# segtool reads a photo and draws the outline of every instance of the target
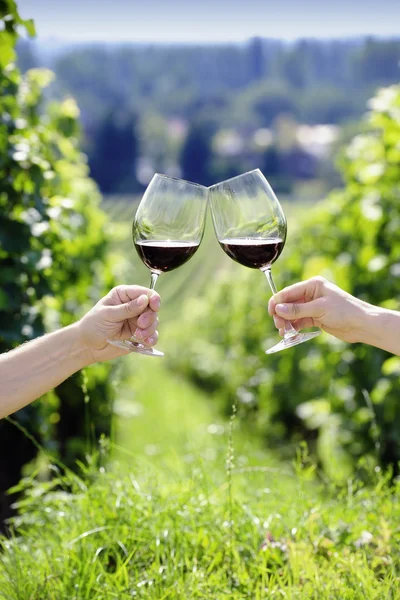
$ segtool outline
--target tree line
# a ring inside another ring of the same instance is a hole
[[[299,123],[339,125],[359,119],[365,110],[366,102],[376,88],[399,81],[400,39],[377,39],[370,37],[347,40],[302,40],[292,43],[259,38],[252,39],[248,43],[195,46],[173,45],[110,45],[101,44],[66,46],[56,50],[36,42],[19,42],[19,62],[22,70],[35,66],[48,66],[56,72],[56,79],[52,86],[51,96],[59,99],[69,94],[77,99],[85,134],[84,149],[88,155],[91,172],[105,194],[141,189],[140,179],[137,175],[139,160],[149,161],[152,170],[167,170],[171,165],[179,168],[182,175],[206,184],[215,177],[229,176],[242,168],[253,167],[240,156],[225,162],[218,157],[213,145],[214,136],[221,130],[231,129],[244,133],[257,128],[271,128],[282,114],[289,115]],[[285,160],[275,160],[276,147],[267,149],[266,156],[258,157],[258,166],[266,164],[281,165],[281,179],[287,175],[283,167]],[[184,135],[171,135],[168,123],[177,118],[186,124]]]

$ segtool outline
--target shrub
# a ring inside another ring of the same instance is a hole
[[[21,21],[13,0],[3,0],[0,4],[0,18],[3,28],[0,32],[0,350],[4,352],[51,329],[71,323],[113,283],[109,268],[104,266],[106,249],[105,218],[99,207],[100,196],[94,183],[89,177],[85,158],[79,150],[78,108],[71,97],[43,108],[43,90],[51,81],[52,73],[46,70],[30,70],[23,78],[14,63],[18,26],[24,25],[33,34],[33,23]],[[38,402],[19,411],[16,416],[18,422],[60,452],[66,462],[70,465],[77,456],[82,456],[87,435],[89,407],[84,408],[80,375],[76,375],[65,382],[42,402]],[[19,479],[22,466],[36,454],[33,446],[14,426],[3,420],[0,424],[0,453],[2,460],[0,487],[2,493]],[[94,391],[95,404],[90,406],[90,418],[93,435],[109,429],[110,403],[108,366],[102,365],[90,370],[87,386]],[[4,507],[8,504],[3,494],[2,502]],[[0,519],[8,510],[4,508],[0,513]]]
[[[236,398],[242,408],[242,415],[270,441],[303,437],[316,438],[315,448],[327,471],[334,476],[346,476],[361,455],[367,460],[396,464],[400,459],[400,404],[398,400],[400,377],[400,359],[373,347],[346,344],[326,335],[281,353],[267,357],[261,352],[277,338],[266,309],[269,294],[260,274],[242,269],[235,281],[224,278],[211,286],[204,300],[189,301],[185,309],[192,314],[193,331],[186,329],[181,335],[198,340],[191,350],[173,358],[173,365],[200,384],[218,393],[226,410]],[[355,136],[341,158],[340,166],[345,182],[344,189],[336,191],[313,210],[307,209],[295,233],[289,236],[284,256],[274,267],[281,283],[287,284],[316,275],[323,275],[362,299],[390,308],[399,308],[400,286],[400,85],[380,90],[371,101],[366,134]]]

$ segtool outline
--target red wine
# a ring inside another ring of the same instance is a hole
[[[151,270],[157,272],[165,272],[170,271],[179,267],[192,257],[200,245],[194,242],[174,241],[149,241],[140,241],[135,243],[135,247],[142,261]]]
[[[222,248],[231,259],[247,267],[261,269],[268,268],[279,256],[283,250],[284,242],[281,238],[259,239],[261,238],[229,238],[218,241]]]

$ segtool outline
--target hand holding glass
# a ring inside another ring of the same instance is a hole
[[[277,292],[271,273],[271,267],[281,254],[286,240],[287,226],[282,207],[261,171],[258,169],[209,187],[209,197],[214,227],[219,243],[228,256],[237,262],[247,267],[259,269],[265,274],[273,294]],[[299,333],[290,322],[286,322],[284,337],[279,343],[266,351],[267,354],[274,353],[306,341],[320,334],[320,330],[311,332]]]
[[[134,218],[132,230],[133,241],[138,254],[142,261],[151,272],[151,280],[150,289],[154,289],[158,276],[162,273],[171,271],[181,266],[193,256],[199,247],[204,231],[207,202],[207,188],[193,183],[163,175],[156,174],[151,181],[140,203]],[[121,341],[113,340],[108,343],[133,351],[154,356],[163,356],[162,352],[131,340]]]

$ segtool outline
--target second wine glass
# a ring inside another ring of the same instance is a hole
[[[260,170],[257,169],[215,185],[209,188],[210,204],[214,227],[219,243],[227,255],[235,261],[247,267],[259,269],[265,274],[273,294],[277,293],[271,272],[271,267],[280,255],[285,244],[287,229],[286,219],[281,206],[273,191]],[[318,335],[321,330],[309,332],[300,333],[287,321],[285,327],[285,332],[283,340],[266,351],[267,354],[277,352],[306,341]]]
[[[137,252],[142,261],[151,273],[150,289],[154,289],[158,278],[160,274],[171,271],[181,266],[193,256],[199,247],[204,232],[208,191],[206,187],[180,179],[160,174],[155,174],[146,190],[140,203],[133,221],[132,232],[133,242]],[[118,346],[131,351],[154,356],[163,356],[162,352],[131,339],[127,340],[111,342]]]

